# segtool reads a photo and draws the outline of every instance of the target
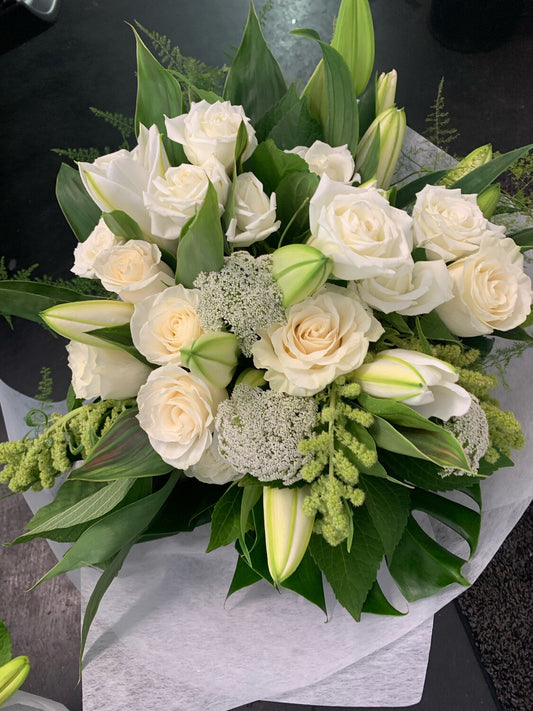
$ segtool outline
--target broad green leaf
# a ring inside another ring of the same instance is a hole
[[[361,475],[359,485],[365,493],[365,503],[373,523],[381,539],[385,555],[390,559],[396,546],[402,537],[410,512],[410,493],[406,488],[378,478]]]
[[[228,100],[234,105],[241,105],[253,125],[273,106],[280,100],[287,90],[287,86],[279,65],[273,56],[264,38],[253,4],[251,2],[247,23],[245,27],[243,37],[227,76],[224,89],[224,98]]]
[[[156,366],[148,361],[134,346],[129,323],[122,325],[91,330],[89,333],[107,342],[112,343],[131,355],[144,364],[154,369]]]
[[[118,479],[156,476],[169,473],[173,467],[162,460],[149,443],[148,437],[138,422],[136,408],[124,412],[101,439],[87,457],[83,466],[71,472],[69,480],[104,481],[110,481]]]
[[[242,496],[239,525],[239,542],[243,553],[249,565],[252,565],[249,549],[246,542],[246,532],[251,529],[253,525],[251,518],[252,511],[262,497],[263,487],[259,484],[253,484],[244,487]],[[262,510],[262,503],[260,509]]]
[[[470,508],[435,494],[417,489],[412,494],[411,498],[413,510],[423,511],[437,519],[454,530],[466,540],[469,545],[471,556],[475,553],[479,538],[481,519],[480,513]]]
[[[403,482],[396,479],[389,474],[379,461],[369,466],[347,447],[338,441],[336,446],[341,449],[347,458],[355,464],[359,471],[369,476],[385,479],[405,487],[411,488]],[[376,452],[376,443],[366,428],[353,421],[348,421],[345,426],[347,431],[354,435],[368,450]]]
[[[246,163],[245,168],[254,173],[263,184],[265,191],[269,194],[274,191],[284,176],[293,172],[309,172],[308,166],[304,159],[295,154],[287,153],[277,147],[272,139],[268,139],[259,145]]]
[[[380,320],[384,326],[389,325],[400,334],[403,335],[409,336],[413,335],[413,330],[409,326],[407,322],[403,316],[394,312],[387,314],[380,314]]]
[[[276,144],[281,149],[291,149],[300,145],[310,146],[317,140],[322,140],[323,136],[323,132],[318,122],[311,116],[306,99],[300,99],[298,103],[292,106],[272,129],[268,135]]]
[[[530,227],[519,231],[511,235],[510,236],[521,249],[521,251],[526,251],[533,248],[533,227]]]
[[[179,83],[168,70],[163,67],[148,50],[136,31],[132,28],[135,36],[137,56],[137,96],[135,118],[135,125],[136,133],[139,134],[139,125],[143,124],[147,129],[155,123],[163,137],[163,143],[171,165],[178,165],[186,161],[181,145],[168,139],[166,134],[165,117],[172,118],[182,114],[183,110],[182,92]]]
[[[392,561],[389,565],[389,569],[393,577],[406,599],[410,602],[433,595],[454,582],[467,586],[469,583],[461,573],[461,569],[466,561],[454,555],[441,546],[425,533],[411,516],[402,539],[395,550]]]
[[[217,194],[213,186],[209,184],[205,200],[194,219],[183,229],[177,252],[177,259],[176,282],[182,284],[188,288],[193,288],[195,279],[202,272],[220,271],[224,264],[224,238],[220,220]]]
[[[257,582],[262,579],[262,576],[250,567],[243,556],[239,555],[237,561],[235,572],[226,596],[226,600],[234,593]]]
[[[70,508],[74,506],[80,501],[92,496],[106,486],[106,483],[95,482],[71,481],[67,480],[60,487],[56,493],[54,500],[38,509],[35,514],[26,525],[25,530],[31,532],[37,528],[43,529],[45,523],[49,520],[58,516]]]
[[[325,614],[327,612],[323,586],[322,573],[308,550],[307,550],[298,567],[292,575],[280,583],[281,587],[289,589],[303,597],[320,608]]]
[[[425,336],[429,340],[448,341],[450,342],[459,343],[459,339],[451,333],[442,321],[436,312],[433,311],[427,314],[424,314],[419,317],[418,316],[420,327]]]
[[[416,194],[422,190],[427,185],[434,185],[440,182],[447,172],[446,170],[439,170],[424,175],[412,181],[398,189],[396,200],[396,208],[404,208],[416,200]]]
[[[101,217],[101,210],[93,201],[85,189],[78,171],[63,162],[59,171],[56,183],[56,196],[61,210],[79,242],[84,242],[94,229]]]
[[[12,657],[12,650],[9,632],[3,622],[0,619],[0,667],[10,661]]]
[[[309,230],[309,202],[319,183],[319,176],[314,173],[304,172],[290,172],[283,177],[276,188],[277,216],[281,221],[284,232],[283,244],[291,243],[295,238]]]
[[[497,330],[493,331],[491,335],[496,336],[503,339],[509,340],[529,342],[533,341],[533,337],[522,327],[518,327],[505,331],[499,331]]]
[[[317,41],[321,47],[323,57],[327,98],[327,118],[323,128],[325,141],[332,146],[347,145],[351,153],[355,153],[359,138],[359,124],[357,100],[353,87],[350,71],[344,59],[337,50],[320,40],[315,31],[302,29],[293,31],[292,33]]]
[[[376,581],[371,588],[363,605],[362,611],[366,613],[393,616],[403,616],[408,613],[403,613],[392,606],[383,593],[376,579]]]
[[[173,472],[165,485],[155,493],[150,495],[105,516],[87,529],[54,567],[39,580],[37,584],[65,572],[89,565],[101,563],[108,561],[120,551],[131,544],[149,524],[157,513],[176,484],[179,474]]]
[[[238,538],[241,530],[240,524],[241,514],[241,507],[243,488],[236,486],[231,486],[218,501],[213,511],[209,543],[206,550],[207,553],[219,547],[227,545]]]
[[[103,214],[103,218],[107,226],[116,236],[121,237],[127,240],[144,240],[145,236],[136,221],[123,211],[119,210],[113,210],[115,211]]]
[[[309,550],[315,561],[328,580],[338,601],[358,622],[369,591],[374,583],[384,553],[382,544],[377,531],[365,506],[360,506],[353,513],[354,529],[354,536],[352,548],[348,551],[345,543],[332,547],[328,544],[322,536],[315,534],[311,537]]]
[[[493,463],[489,462],[484,458],[481,459],[479,466],[479,473],[485,476],[489,476],[496,471],[501,468],[510,467],[514,465],[513,461],[507,456],[500,452],[500,455],[497,461]]]
[[[115,508],[124,498],[134,482],[134,479],[123,479],[112,482],[101,488],[91,495],[80,500],[76,503],[44,521],[40,526],[32,526],[30,532],[22,535],[15,539],[14,543],[20,543],[37,536],[42,536],[55,529],[68,528],[100,518]]]
[[[265,141],[274,127],[287,115],[294,106],[299,104],[300,100],[295,85],[291,84],[281,99],[265,113],[255,125],[256,137],[259,143]]]
[[[58,304],[98,299],[98,296],[88,296],[65,287],[60,287],[38,282],[13,280],[2,280],[0,284],[0,311],[3,315],[16,316],[43,324],[40,313]]]
[[[473,193],[478,194],[489,185],[514,163],[531,150],[533,149],[533,143],[501,155],[475,169],[462,178],[454,182],[450,187],[453,189],[459,188],[464,193],[472,194]]]

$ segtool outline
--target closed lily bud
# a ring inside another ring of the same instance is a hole
[[[187,368],[193,373],[218,388],[225,388],[230,382],[235,372],[238,360],[239,350],[237,337],[233,333],[223,332],[213,332],[204,334],[187,345],[180,349],[182,365]]]
[[[276,585],[282,582],[293,574],[299,565],[307,549],[313,528],[314,516],[308,516],[303,513],[302,505],[305,498],[309,495],[310,487],[306,486],[299,488],[283,488],[263,487],[263,496],[264,519],[268,565],[271,576]]]
[[[380,74],[377,80],[376,93],[376,100],[375,104],[376,116],[388,109],[394,107],[395,101],[397,82],[397,70],[393,70],[389,72]]]
[[[367,130],[360,141],[356,158],[356,171],[363,165],[368,155],[377,132],[379,131],[380,139],[379,157],[375,177],[378,187],[385,189],[389,188],[400,153],[406,131],[406,119],[404,110],[392,107],[378,115]]]
[[[108,300],[89,300],[59,304],[43,311],[40,315],[44,322],[54,331],[71,340],[102,348],[117,348],[112,344],[107,342],[88,332],[101,328],[105,328],[123,325],[129,323],[134,310],[133,304],[120,301]]]
[[[363,392],[372,396],[401,401],[420,394],[424,389],[426,384],[421,374],[408,362],[390,355],[386,356],[378,355],[373,361],[362,365],[352,373],[352,377],[357,380]]]
[[[501,189],[498,183],[487,186],[477,197],[477,203],[482,212],[484,217],[489,221],[496,209],[500,197]]]
[[[475,169],[492,160],[492,147],[490,143],[477,148],[460,161],[457,165],[450,169],[441,181],[441,184],[447,187],[451,186],[455,182],[459,180]]]
[[[242,384],[247,385],[254,387],[263,387],[267,385],[267,382],[264,377],[265,370],[260,370],[253,368],[247,368],[239,374],[236,380],[236,385]]]
[[[272,255],[272,273],[283,295],[282,306],[287,307],[299,302],[315,293],[326,281],[332,271],[333,261],[316,248],[305,244],[293,244],[279,248]]]
[[[30,664],[28,656],[18,656],[0,667],[0,706],[14,694],[24,682],[30,670]]]

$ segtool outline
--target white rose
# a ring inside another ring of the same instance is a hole
[[[84,242],[79,242],[74,251],[74,264],[70,271],[81,277],[90,278],[95,278],[94,262],[99,253],[106,249],[122,244],[124,240],[116,236],[107,226],[103,218],[101,218],[94,229]]]
[[[452,279],[443,260],[438,260],[427,262],[407,263],[400,265],[392,276],[378,276],[360,281],[357,286],[360,298],[371,307],[386,313],[396,312],[406,316],[429,313],[439,305],[453,298],[452,287]]]
[[[220,456],[218,449],[218,439],[215,431],[213,435],[213,440],[210,448],[206,450],[199,461],[187,469],[184,473],[189,477],[193,477],[204,483],[211,484],[222,485],[242,478],[243,474],[238,472]]]
[[[270,197],[264,192],[262,183],[251,173],[243,173],[237,177],[235,188],[235,195],[234,216],[226,234],[228,241],[235,244],[239,247],[246,247],[256,242],[264,239],[280,228],[280,221],[276,221],[276,196],[274,191]]]
[[[83,399],[98,397],[105,399],[123,399],[137,396],[140,387],[149,376],[151,369],[126,352],[120,349],[95,347],[76,341],[71,341],[66,347],[68,354],[68,364],[72,373],[72,386],[76,397]]]
[[[95,275],[101,280],[104,287],[109,291],[117,293],[123,301],[136,303],[150,295],[157,293],[174,284],[174,276],[171,269],[161,260],[161,253],[157,245],[140,240],[130,240],[125,243],[102,251],[97,257],[94,263]]]
[[[161,292],[148,297],[135,305],[135,309],[130,324],[130,328],[134,345],[150,362],[162,365],[169,362],[181,364],[180,348],[199,337],[203,332],[197,313],[200,296],[200,291],[195,289],[186,289],[181,284],[168,288]]]
[[[332,180],[344,183],[350,183],[354,180],[360,179],[357,173],[354,177],[355,163],[353,157],[346,145],[335,147],[321,141],[317,140],[309,148],[305,146],[298,146],[285,152],[291,153],[295,153],[305,160],[311,171],[321,176],[325,174]]]
[[[184,469],[198,462],[211,444],[217,406],[227,395],[225,390],[217,389],[175,364],[168,364],[153,371],[146,382],[141,388],[137,397],[139,412],[138,418],[141,426],[148,436],[152,446],[164,461],[177,468]]]
[[[460,189],[448,189],[442,186],[427,185],[417,195],[417,199],[412,214],[415,245],[425,248],[428,259],[443,259],[446,263],[476,251],[483,237],[488,236],[504,236],[504,228],[490,223],[484,216],[477,203],[477,196],[473,194],[462,194]]]
[[[132,217],[146,234],[150,234],[150,220],[143,201],[143,193],[147,188],[148,184],[158,176],[163,176],[169,165],[157,126],[153,124],[148,131],[141,123],[137,146],[131,151],[121,150],[98,158],[92,163],[78,162],[81,179],[85,188],[97,205],[105,212],[120,210]]]
[[[466,337],[488,334],[495,330],[506,331],[521,325],[530,312],[531,304],[531,279],[523,272],[523,258],[518,247],[512,239],[490,236],[482,239],[479,249],[476,253],[455,262],[447,267],[453,281],[454,298],[437,308],[437,313],[453,334]]]
[[[170,167],[163,176],[155,177],[144,194],[144,201],[150,216],[150,229],[158,244],[166,249],[175,251],[183,227],[197,212],[205,200],[210,180],[217,193],[220,215],[223,212],[230,186],[230,181],[223,165],[212,156],[201,166],[183,164],[177,167]]]
[[[202,165],[209,157],[214,156],[223,163],[229,174],[233,169],[235,148],[237,135],[241,121],[245,122],[248,138],[248,144],[243,155],[243,161],[251,156],[257,145],[257,141],[254,130],[244,112],[242,106],[232,106],[229,101],[210,103],[204,100],[198,102],[193,102],[188,113],[170,119],[166,117],[165,122],[168,137],[172,140],[182,144],[188,160],[195,165]]]
[[[296,395],[313,395],[321,390],[338,376],[351,371],[361,365],[368,350],[369,341],[376,341],[384,330],[379,323],[359,301],[353,290],[327,284],[312,296],[287,309],[287,322],[283,324],[272,324],[252,348],[255,367],[266,370],[265,378],[273,391]]]
[[[309,211],[311,236],[308,242],[333,260],[333,276],[343,280],[357,280],[387,274],[392,276],[397,268],[411,259],[412,237],[411,231],[412,219],[403,211],[392,207],[376,188],[358,188],[334,182],[324,175],[315,193],[311,199]]]

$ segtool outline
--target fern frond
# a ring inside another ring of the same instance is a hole
[[[458,138],[459,132],[454,128],[450,127],[451,120],[449,114],[445,109],[444,92],[443,93],[444,81],[444,77],[442,77],[439,84],[435,101],[432,106],[429,114],[425,120],[427,127],[424,135],[429,141],[443,150],[447,151],[450,144]]]

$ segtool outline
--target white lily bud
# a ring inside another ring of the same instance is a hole
[[[40,314],[44,322],[53,330],[59,334],[71,340],[102,348],[115,348],[117,347],[88,332],[101,328],[105,328],[122,325],[129,323],[134,309],[133,304],[119,301],[105,300],[90,300],[65,303],[48,308]]]
[[[376,100],[375,104],[376,110],[376,116],[388,109],[394,107],[395,103],[396,90],[397,86],[397,71],[394,69],[389,72],[380,74],[377,80],[376,93]]]
[[[180,350],[182,365],[187,368],[193,373],[218,388],[225,388],[230,382],[236,369],[239,353],[238,340],[234,334],[226,332],[215,332],[202,335]]]
[[[314,517],[304,515],[302,507],[304,499],[309,495],[310,487],[306,486],[299,488],[280,488],[264,487],[263,492],[264,521],[267,553],[269,571],[275,583],[279,584],[292,575],[299,565],[307,549],[313,528]]]
[[[404,110],[392,107],[378,115],[364,134],[359,144],[356,160],[356,172],[361,168],[369,152],[377,132],[379,131],[380,139],[379,159],[375,177],[379,188],[387,189],[390,185],[398,160],[406,131],[406,119]]]
[[[25,680],[30,670],[30,664],[28,656],[19,656],[12,659],[8,662],[0,667],[0,706],[9,699],[19,688]]]
[[[316,248],[306,244],[293,244],[279,248],[272,254],[272,274],[278,285],[283,295],[282,306],[287,307],[299,302],[315,293],[326,281],[332,271],[333,261]]]

